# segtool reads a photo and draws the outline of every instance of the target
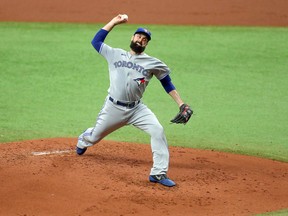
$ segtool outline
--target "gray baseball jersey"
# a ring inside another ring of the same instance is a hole
[[[108,92],[111,96],[113,98],[120,101],[127,102],[137,101],[141,99],[146,88],[154,74],[159,81],[170,73],[170,69],[161,61],[146,54],[138,55],[132,55],[128,52],[124,50],[120,49],[112,48],[106,44],[103,43],[99,53],[104,56],[108,63],[109,72],[110,80],[110,86]]]
[[[151,170],[150,175],[166,174],[168,170],[169,156],[168,146],[163,127],[159,122],[154,113],[145,105],[138,101],[141,99],[146,88],[153,75],[160,80],[170,73],[170,69],[164,63],[157,59],[144,54],[138,55],[131,55],[130,52],[121,49],[113,48],[103,43],[99,51],[99,52],[108,62],[110,85],[108,91],[108,95],[102,108],[98,115],[95,126],[87,129],[79,136],[78,140],[77,147],[82,148],[89,147],[97,143],[106,136],[112,132],[126,125],[132,125],[148,133],[151,137],[151,146],[153,157],[153,166]],[[126,107],[122,104],[133,102],[137,101],[133,107]],[[113,102],[116,101],[121,101],[122,105]]]

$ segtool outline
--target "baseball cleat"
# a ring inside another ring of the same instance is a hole
[[[76,147],[76,152],[79,156],[80,155],[84,154],[87,149],[88,148],[84,148],[82,149],[78,147]]]
[[[161,184],[168,187],[172,187],[176,185],[176,183],[170,179],[168,178],[166,174],[160,174],[158,175],[150,175],[149,177],[149,181],[152,182]]]

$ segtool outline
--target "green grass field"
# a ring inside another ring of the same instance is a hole
[[[184,100],[192,106],[195,114],[186,126],[169,124],[170,119],[174,117],[179,109],[166,93],[155,77],[149,85],[143,100],[156,114],[165,129],[169,144],[196,148],[211,149],[258,156],[288,161],[288,84],[288,52],[287,28],[214,27],[172,26],[149,25],[153,38],[146,51],[150,55],[154,56],[164,61],[172,70],[172,80]],[[0,72],[1,76],[0,119],[0,142],[53,137],[76,137],[85,129],[93,125],[106,95],[109,84],[106,61],[92,47],[90,42],[96,32],[103,25],[81,24],[0,23]],[[115,47],[128,49],[131,36],[137,26],[128,24],[115,27],[105,42]],[[108,136],[106,139],[143,143],[149,143],[149,137],[143,132],[132,127],[125,127]]]
[[[288,52],[288,28],[216,27],[166,26],[151,25],[152,39],[146,51],[150,55],[154,56],[164,61],[172,70],[172,80],[183,99],[193,107],[195,114],[186,126],[169,124],[170,119],[174,117],[179,109],[165,92],[155,77],[148,88],[143,100],[156,114],[165,129],[169,144],[195,148],[210,149],[259,156],[288,162],[288,84]],[[0,142],[53,137],[76,137],[86,128],[92,126],[107,94],[108,82],[107,65],[104,59],[94,51],[90,43],[95,33],[103,25],[78,24],[0,23],[0,73],[1,77],[0,88]],[[128,49],[131,36],[137,26],[133,25],[122,25],[115,28],[105,42],[115,47]],[[149,143],[148,135],[132,127],[125,127],[110,135],[106,139],[143,143]],[[287,215],[287,210],[264,215]]]
[[[277,211],[275,212],[271,212],[263,214],[258,214],[255,216],[287,216],[288,214],[288,209],[284,209],[284,210]]]

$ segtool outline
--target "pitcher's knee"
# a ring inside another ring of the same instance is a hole
[[[163,129],[162,125],[156,125],[152,127],[150,131],[151,136],[156,137],[160,137],[164,136],[164,127]]]
[[[84,140],[87,142],[91,143],[93,145],[98,144],[96,143],[100,142],[101,139],[98,137],[96,137],[92,135],[93,136],[85,137],[84,136]]]
[[[86,143],[86,144],[90,146],[93,145],[97,144],[102,138],[102,136],[95,132],[94,128],[88,128],[87,130],[82,133],[79,137],[79,139]]]

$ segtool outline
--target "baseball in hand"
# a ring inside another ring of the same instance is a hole
[[[122,15],[121,16],[121,20],[129,21],[128,20],[128,15],[124,14]]]

